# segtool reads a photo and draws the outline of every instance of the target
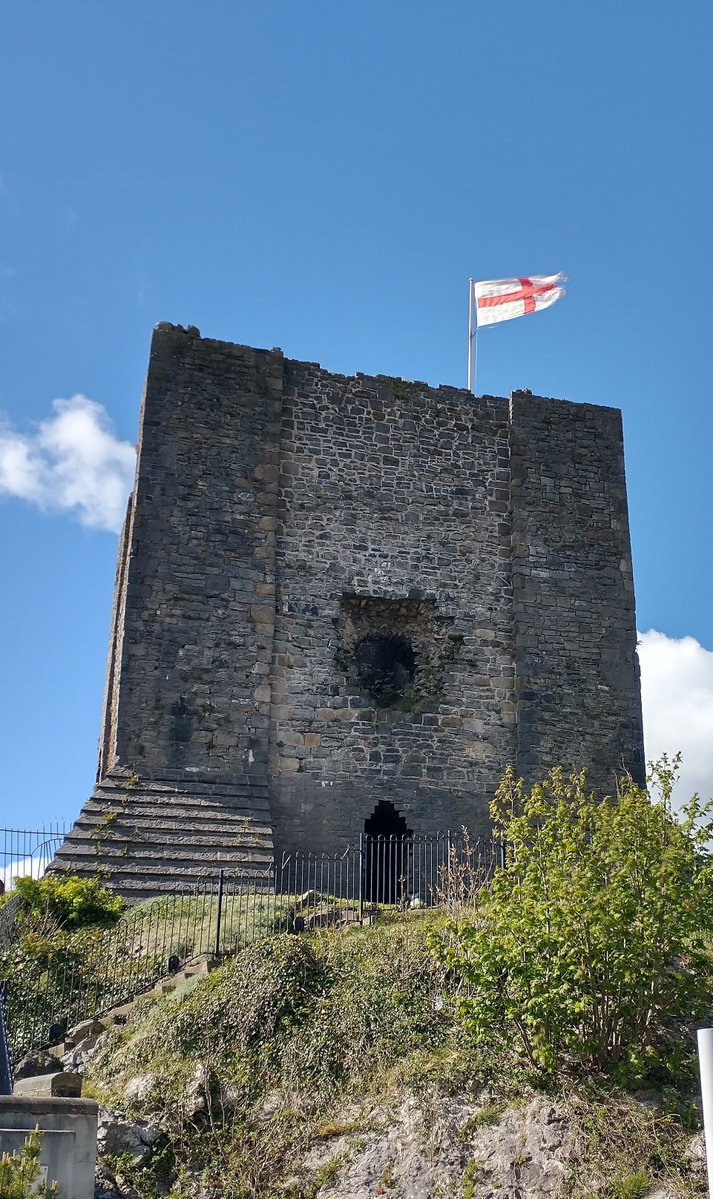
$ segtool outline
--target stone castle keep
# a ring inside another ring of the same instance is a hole
[[[137,476],[120,545],[97,784],[54,865],[88,872],[103,868],[122,892],[139,898],[219,868],[261,870],[275,853],[297,849],[335,852],[363,833],[422,833],[467,825],[474,834],[487,831],[488,802],[507,763],[532,782],[555,764],[588,768],[592,785],[610,790],[622,770],[643,777],[643,745],[620,411],[515,393],[508,400],[380,376],[345,377],[269,352],[202,338],[196,329],[159,325],[154,334],[141,418]]]

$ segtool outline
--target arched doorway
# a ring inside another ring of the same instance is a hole
[[[406,822],[391,802],[380,799],[364,826],[364,898],[369,902],[395,904],[405,898],[407,891],[409,856],[409,840],[411,833]]]

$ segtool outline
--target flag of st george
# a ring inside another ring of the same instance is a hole
[[[533,313],[549,307],[566,294],[565,289],[560,285],[566,281],[565,275],[559,274],[552,276],[538,276],[514,279],[474,282],[473,287],[478,327],[500,322]]]

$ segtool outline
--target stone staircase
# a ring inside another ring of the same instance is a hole
[[[55,1042],[45,1048],[30,1050],[15,1066],[14,1094],[50,1096],[78,1095],[81,1090],[81,1075],[85,1072],[88,1060],[102,1034],[112,1027],[125,1025],[136,1006],[151,998],[160,998],[178,989],[191,978],[209,973],[221,964],[218,958],[204,956],[187,963],[179,970],[159,980],[145,991],[97,1016],[84,1019],[67,1031]]]
[[[221,869],[246,878],[259,879],[269,867],[273,856],[273,841],[266,782],[248,780],[232,785],[165,780],[138,779],[123,772],[105,777],[98,785],[54,858],[50,870],[95,877],[99,870],[116,891],[131,903],[165,893],[176,893],[195,885],[208,875],[215,876]]]

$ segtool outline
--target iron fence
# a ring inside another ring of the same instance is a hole
[[[14,1079],[10,1046],[7,1028],[7,1021],[5,1001],[5,985],[0,981],[0,1096],[12,1095]]]
[[[3,885],[2,889],[8,891],[13,889],[16,877],[27,876],[37,879],[43,875],[63,840],[69,826],[64,822],[57,821],[51,823],[45,828],[34,830],[11,828],[0,828],[0,881]]]
[[[89,928],[70,933],[57,930],[48,918],[44,941],[41,928],[34,928],[34,952],[28,956],[19,940],[0,946],[0,978],[5,980],[9,1037],[14,1059],[35,1048],[60,1041],[70,1027],[133,999],[168,975],[201,958],[233,955],[250,942],[277,933],[307,934],[322,928],[361,924],[382,912],[464,903],[489,881],[496,865],[503,860],[504,850],[500,844],[448,832],[431,836],[400,838],[365,837],[338,854],[285,853],[279,864],[251,877],[223,872],[202,878],[191,890],[155,898],[127,911],[111,928]]]

